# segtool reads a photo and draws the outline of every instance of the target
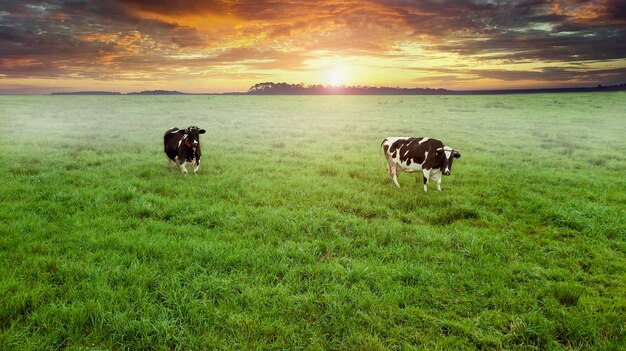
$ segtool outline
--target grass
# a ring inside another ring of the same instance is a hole
[[[621,350],[626,344],[626,190],[625,94],[621,93],[495,96],[272,97],[232,96],[0,97],[0,332],[0,349],[189,350],[355,350],[498,349],[553,350],[586,349]],[[378,147],[384,137],[396,135],[433,136],[462,151],[449,177],[442,179],[443,192],[422,193],[421,176],[401,174],[399,190],[387,178]],[[208,129],[201,139],[204,158],[198,177],[168,171],[162,149],[162,134],[168,127],[190,125]]]

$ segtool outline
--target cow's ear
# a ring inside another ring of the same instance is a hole
[[[204,129],[199,129],[198,133],[201,134],[203,134],[207,131]]]
[[[187,134],[187,133],[186,129],[182,129],[177,131],[179,132],[177,133],[183,134]]]
[[[460,158],[461,156],[461,155],[458,151],[454,151],[453,156],[455,158]]]

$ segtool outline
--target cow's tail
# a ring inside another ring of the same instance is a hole
[[[384,150],[384,143],[388,140],[385,138],[382,142],[380,146],[381,156],[381,162],[383,166],[385,166],[386,156]]]

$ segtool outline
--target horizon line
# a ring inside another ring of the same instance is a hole
[[[269,82],[259,83],[260,84],[268,83],[273,84],[285,84],[291,86],[297,86],[302,84],[306,90],[309,87],[316,87],[322,89],[359,89],[364,90],[371,89],[403,91],[417,90],[432,91],[433,94],[350,94],[333,93],[332,91],[310,94],[305,93],[293,94],[251,93],[250,89],[246,91],[206,92],[186,92],[174,90],[156,89],[126,92],[110,90],[84,90],[62,91],[64,90],[45,92],[14,92],[0,91],[0,96],[28,96],[87,95],[441,95],[458,93],[462,94],[481,93],[531,92],[558,91],[566,92],[572,90],[596,89],[598,91],[609,91],[610,88],[621,88],[613,91],[621,91],[626,90],[626,83],[606,85],[600,83],[592,85],[582,86],[554,87],[526,88],[517,88],[471,89],[457,89],[453,90],[445,88],[413,87],[369,86],[347,85],[333,85],[313,84],[305,85],[303,83]],[[436,94],[437,90],[442,94]]]

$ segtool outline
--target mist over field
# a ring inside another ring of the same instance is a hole
[[[250,349],[331,350],[494,349],[621,349],[625,346],[626,272],[626,93],[611,93],[474,96],[0,96],[0,304],[0,349]],[[438,193],[433,183],[424,194],[421,174],[400,174],[398,190],[387,176],[379,144],[388,136],[425,136],[441,140],[462,153]],[[207,130],[201,137],[202,161],[197,177],[168,167],[163,150],[163,133],[169,128],[193,125]]]

